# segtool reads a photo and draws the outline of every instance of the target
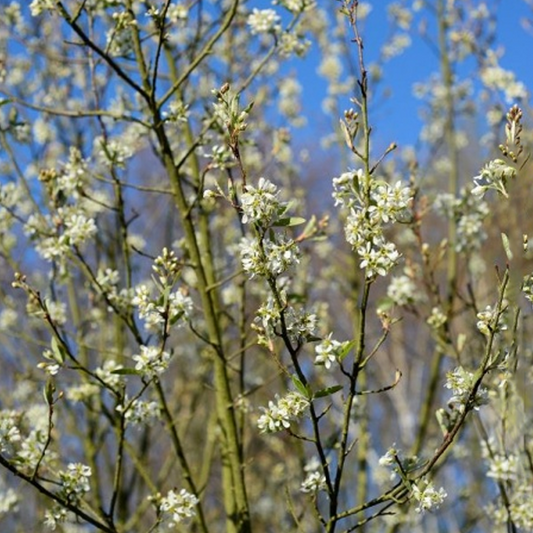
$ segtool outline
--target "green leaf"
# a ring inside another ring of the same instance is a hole
[[[338,357],[339,361],[343,361],[349,353],[355,346],[357,341],[353,340],[348,342],[347,342],[343,348],[339,353]]]
[[[300,379],[295,375],[291,375],[291,379],[294,385],[298,391],[299,392],[308,399],[311,399],[311,391],[310,391],[308,386],[304,385]]]
[[[282,218],[277,221],[273,225],[277,227],[290,227],[300,225],[305,223],[306,221],[307,220],[301,217],[285,217],[287,218]]]
[[[302,233],[304,235],[311,235],[315,232],[316,228],[316,217],[317,216],[313,215],[312,216],[307,223]]]
[[[48,406],[52,406],[54,404],[54,400],[53,396],[56,390],[55,384],[53,380],[52,379],[48,379],[44,387],[43,391],[43,395],[46,402]]]
[[[112,371],[111,373],[113,374],[122,375],[141,375],[141,371],[134,369],[136,368],[120,368],[122,369],[117,369]]]
[[[386,312],[391,310],[395,305],[395,303],[393,299],[387,296],[386,296],[379,300],[377,307],[377,310],[382,312]]]
[[[59,343],[58,338],[54,336],[51,340],[51,350],[53,355],[53,359],[58,363],[62,365],[64,363],[66,355],[66,351],[64,347]]]
[[[343,389],[343,385],[337,385],[335,386],[329,387],[318,391],[314,394],[314,398],[319,398],[329,396]]]
[[[501,233],[502,240],[504,249],[508,260],[511,261],[513,257],[512,251],[511,251],[510,247],[510,243],[508,238],[506,234],[505,233]]]
[[[251,101],[243,110],[244,113],[249,114],[252,109],[254,106],[255,102],[253,101]]]

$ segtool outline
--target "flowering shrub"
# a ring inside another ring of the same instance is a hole
[[[0,466],[0,531],[127,532],[168,531],[248,533],[255,531],[399,531],[533,531],[533,480],[531,432],[533,249],[530,243],[532,204],[528,90],[517,74],[504,68],[493,6],[486,2],[431,0],[385,2],[281,0],[270,2],[160,0],[35,0],[0,4]],[[423,122],[416,146],[404,146],[393,128],[376,128],[389,61],[398,61],[421,36],[438,56],[438,71],[413,86]],[[301,72],[302,62],[317,59],[316,73],[327,86],[322,108],[332,121],[318,123],[306,100],[313,85]],[[378,50],[367,36],[378,33],[372,9],[384,9],[391,29]]]

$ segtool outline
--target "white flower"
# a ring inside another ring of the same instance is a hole
[[[280,4],[290,11],[294,13],[298,13],[306,9],[309,9],[315,6],[315,2],[312,0],[276,0],[272,3],[276,4]]]
[[[123,366],[119,364],[113,359],[109,359],[104,362],[103,367],[96,368],[95,373],[102,381],[112,388],[118,387],[124,379],[118,374],[114,373],[114,371],[119,370],[123,368]]]
[[[49,315],[52,321],[59,325],[63,325],[67,322],[66,308],[66,304],[63,302],[53,301],[46,299],[46,307]]]
[[[195,507],[199,502],[199,498],[183,489],[178,493],[174,490],[170,490],[165,497],[161,498],[159,506],[159,509],[162,514],[161,520],[170,528],[171,528],[188,519],[195,516],[196,512]]]
[[[365,246],[356,250],[361,258],[360,268],[365,270],[367,279],[376,275],[385,276],[395,266],[400,256],[393,242],[387,242],[382,238],[379,239],[374,239],[373,242],[367,242]]]
[[[100,387],[96,384],[87,382],[76,386],[72,386],[67,389],[66,396],[70,401],[75,402],[83,402],[98,395],[100,392]]]
[[[301,484],[300,491],[306,493],[316,492],[326,489],[326,479],[324,475],[317,471],[313,471],[308,474],[305,479]]]
[[[17,415],[15,411],[3,410],[0,413],[0,453],[12,453],[14,443],[20,442],[21,438],[20,432],[16,424]]]
[[[40,15],[43,11],[47,10],[51,11],[55,9],[55,4],[54,0],[33,0],[30,5],[30,12],[32,16],[36,16]]]
[[[415,302],[421,298],[421,296],[414,281],[408,275],[404,275],[400,276],[393,276],[387,289],[387,295],[396,305],[403,306]]]
[[[506,102],[510,104],[517,100],[526,99],[528,95],[526,87],[523,83],[517,80],[514,73],[497,65],[493,65],[483,69],[481,73],[481,81],[486,87],[503,92]]]
[[[446,323],[447,319],[446,315],[440,307],[433,307],[429,316],[426,321],[431,327],[435,329],[439,329],[443,325]]]
[[[489,469],[487,476],[500,481],[509,481],[516,478],[519,464],[518,461],[518,457],[515,455],[495,454],[489,461]]]
[[[97,229],[94,219],[88,218],[82,214],[73,214],[65,219],[65,228],[64,235],[68,237],[70,246],[76,246],[82,244],[96,233]]]
[[[90,491],[89,479],[92,474],[91,467],[78,463],[71,463],[68,466],[66,471],[62,471],[58,474],[61,481],[61,493],[70,502],[75,504],[79,502],[83,495]]]
[[[413,484],[412,491],[412,495],[417,502],[416,512],[421,513],[434,508],[439,508],[439,507],[447,496],[447,492],[441,487],[437,492],[430,481],[426,485],[424,489],[420,489],[419,484]]]
[[[274,240],[264,239],[262,244],[255,239],[251,239],[243,238],[240,244],[240,253],[242,265],[245,272],[251,274],[251,277],[258,275],[262,277],[271,276],[278,276],[284,272],[292,265],[299,262],[299,251],[295,241],[280,235],[275,235]]]
[[[327,337],[320,342],[315,348],[316,355],[315,360],[315,365],[323,365],[326,369],[330,369],[333,363],[337,361],[340,354],[348,343],[346,342],[342,343],[336,340],[332,339],[332,332]]]
[[[491,161],[482,168],[479,175],[473,178],[476,185],[472,190],[472,194],[483,196],[487,190],[492,189],[497,191],[505,197],[508,196],[506,187],[509,180],[513,179],[516,175],[516,169],[499,159]]]
[[[398,451],[395,447],[394,444],[392,447],[388,449],[386,453],[381,457],[380,458],[378,462],[380,466],[391,466],[396,464],[397,462]]]
[[[169,320],[171,324],[175,324],[180,319],[187,319],[189,316],[193,308],[193,303],[191,298],[185,295],[182,291],[178,290],[169,295]],[[185,324],[185,320],[182,320],[178,323],[181,325]]]
[[[11,512],[15,512],[18,510],[18,506],[20,499],[15,490],[11,488],[6,488],[4,481],[0,478],[0,517],[7,514]]]
[[[58,505],[54,505],[51,510],[46,510],[45,515],[44,525],[49,529],[53,531],[55,530],[59,524],[63,524],[66,520],[67,516],[67,509],[63,508]]]
[[[459,409],[464,409],[466,401],[467,401],[475,384],[476,380],[475,375],[462,367],[458,367],[446,374],[447,380],[444,386],[452,391],[453,395],[448,403],[458,405]],[[473,405],[477,408],[482,405],[487,403],[487,390],[483,387],[479,387],[473,400]]]
[[[309,404],[309,401],[303,396],[296,392],[290,392],[287,396],[280,398],[276,394],[277,404],[269,400],[268,408],[260,407],[264,414],[259,417],[257,424],[261,432],[276,432],[290,427],[291,422],[299,418],[303,413]]]
[[[161,410],[159,404],[154,401],[143,401],[139,399],[135,399],[130,405],[126,399],[123,405],[117,406],[116,411],[125,413],[124,417],[127,425],[137,426],[150,425],[161,418]]]
[[[252,34],[266,33],[279,30],[279,26],[280,18],[273,9],[266,9],[260,10],[255,7],[247,19],[247,23],[250,27]]]
[[[10,331],[16,324],[19,319],[18,313],[14,309],[8,308],[4,308],[0,313],[0,330]]]
[[[248,185],[245,192],[241,195],[242,223],[256,222],[265,227],[269,226],[278,219],[281,214],[285,211],[285,205],[278,200],[279,192],[276,186],[264,177],[260,177],[256,187]]]
[[[135,369],[141,373],[145,378],[150,379],[164,372],[168,367],[170,356],[168,352],[163,351],[159,348],[154,346],[140,346],[141,354],[134,355],[133,358],[137,363]]]
[[[496,309],[492,309],[491,305],[487,305],[484,311],[479,312],[477,315],[478,320],[477,325],[478,330],[485,335],[488,336],[492,333],[496,333],[508,330],[505,314],[503,312],[498,315]]]

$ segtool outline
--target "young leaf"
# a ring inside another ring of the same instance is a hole
[[[508,238],[506,234],[505,233],[501,233],[502,240],[504,249],[508,260],[511,261],[513,257],[513,254],[510,248],[510,243]]]
[[[314,398],[319,398],[329,396],[343,389],[343,385],[337,385],[335,386],[329,387],[318,391],[314,394]]]
[[[299,217],[285,217],[287,218],[282,218],[278,220],[278,221],[274,223],[274,226],[281,227],[290,227],[300,225],[306,222],[305,218]]]
[[[355,346],[357,341],[353,340],[352,341],[346,342],[344,346],[340,352],[339,353],[338,357],[339,361],[343,361],[349,353]]]
[[[311,392],[308,386],[304,385],[300,379],[295,375],[291,375],[291,379],[294,385],[298,391],[299,392],[308,399],[311,399]]]
[[[51,348],[54,360],[58,363],[62,365],[65,360],[66,352],[63,346],[58,342],[57,337],[53,336],[51,340]]]
[[[112,374],[123,375],[141,375],[141,371],[134,369],[136,368],[122,368],[111,371]]]

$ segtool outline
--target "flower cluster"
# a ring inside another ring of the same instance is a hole
[[[17,414],[15,411],[3,410],[0,413],[0,453],[12,453],[14,444],[20,442],[21,438],[20,432],[17,423]]]
[[[429,316],[426,321],[431,328],[437,330],[441,327],[446,323],[447,319],[446,315],[440,307],[433,307]]]
[[[485,67],[481,73],[481,81],[487,88],[502,92],[507,103],[512,103],[518,100],[528,98],[528,93],[526,87],[523,83],[517,80],[515,74],[511,71],[507,70],[496,64],[495,54],[489,54],[490,64]]]
[[[300,491],[306,493],[315,493],[322,490],[326,490],[326,480],[325,476],[318,471],[313,471],[308,473],[305,479],[301,484]]]
[[[274,0],[273,4],[277,5],[278,3],[293,13],[298,13],[305,10],[310,9],[315,6],[316,2],[313,0]]]
[[[452,398],[447,402],[451,405],[457,405],[461,411],[464,409],[474,387],[476,380],[475,375],[462,367],[458,367],[446,374],[447,380],[445,384],[446,388],[451,390],[453,394]],[[480,386],[477,391],[474,399],[473,400],[473,404],[476,408],[487,403],[488,399],[488,393],[486,388]]]
[[[414,280],[409,276],[404,274],[404,275],[392,277],[387,289],[387,295],[395,305],[404,306],[418,302],[424,297],[418,289]]]
[[[13,488],[6,488],[3,479],[0,479],[0,517],[10,512],[15,512],[19,509],[18,504],[20,503],[21,499],[17,493]]]
[[[516,176],[516,169],[500,159],[496,159],[491,161],[482,168],[479,175],[474,178],[475,187],[472,191],[472,194],[482,196],[489,190],[495,190],[507,198],[508,197],[507,188],[507,183]]]
[[[340,205],[348,211],[345,227],[346,238],[361,258],[360,267],[366,271],[366,276],[371,278],[377,275],[384,276],[392,269],[399,259],[399,253],[394,244],[386,239],[384,233],[385,228],[392,224],[406,213],[412,196],[411,189],[398,182],[393,186],[377,180],[370,180],[368,195],[364,195],[365,183],[364,171],[360,170],[348,172],[333,180],[335,205]]]
[[[158,275],[159,283],[164,287],[173,286],[181,270],[181,265],[174,251],[164,247],[161,253],[154,261],[152,268],[153,272]]]
[[[477,325],[478,330],[485,335],[488,336],[492,333],[497,333],[508,330],[505,313],[499,312],[491,306],[487,305],[484,311],[479,312],[477,315],[478,320]]]
[[[242,110],[240,106],[240,95],[232,93],[228,84],[225,84],[222,88],[213,90],[217,100],[213,105],[214,109],[214,115],[218,120],[221,126],[226,129],[234,135],[237,135],[247,129],[247,119],[253,104],[249,105]]]
[[[199,502],[199,498],[183,489],[179,493],[175,490],[170,490],[165,497],[160,498],[158,509],[160,513],[160,521],[169,528],[175,527],[179,524],[195,516],[196,512],[195,507]]]
[[[421,513],[435,508],[436,510],[442,504],[447,495],[445,491],[442,487],[438,490],[436,490],[431,482],[423,483],[425,482],[418,482],[414,484],[413,483],[411,495],[417,502],[416,512]],[[423,488],[419,487],[423,484]]]
[[[160,295],[156,298],[152,297],[150,288],[145,284],[141,284],[135,288],[135,294],[132,300],[132,304],[138,308],[140,318],[144,320],[145,326],[148,330],[156,330],[165,324],[175,325],[179,326],[184,324],[189,317],[193,307],[192,299],[180,290],[170,293],[167,298],[163,290],[160,291]]]
[[[55,2],[52,0],[33,0],[30,4],[30,12],[32,16],[37,16],[46,10],[51,11],[55,9]]]
[[[68,465],[67,470],[59,472],[59,477],[61,481],[61,488],[60,493],[69,503],[78,504],[85,494],[90,491],[90,487],[89,480],[92,472],[90,467],[79,463],[72,463]]]
[[[240,245],[240,255],[242,264],[244,271],[252,277],[256,275],[260,277],[276,277],[283,273],[293,265],[299,263],[299,250],[295,241],[281,234],[277,234],[260,240],[256,238],[242,238]]]
[[[124,413],[124,418],[127,425],[137,426],[152,425],[153,423],[161,418],[161,410],[159,404],[154,401],[144,401],[137,399],[130,403],[126,398],[124,404],[116,407],[117,412]]]
[[[301,343],[306,341],[313,336],[315,330],[317,325],[318,318],[316,314],[302,309],[298,309],[287,304],[287,297],[285,291],[281,290],[280,295],[282,302],[284,302],[284,321],[287,334],[290,340],[297,343]],[[273,296],[269,296],[266,302],[258,310],[256,315],[255,322],[261,324],[261,328],[257,327],[254,329],[261,329],[261,336],[268,340],[281,333],[281,311],[276,301]]]
[[[257,186],[247,185],[245,191],[241,196],[242,223],[247,223],[251,222],[256,223],[262,227],[269,227],[278,220],[287,210],[287,205],[280,201],[278,188],[266,178],[260,176]]]
[[[251,30],[252,34],[259,34],[272,32],[279,33],[280,29],[279,22],[280,24],[280,18],[273,9],[261,9],[254,8],[252,12],[247,19],[247,23]]]
[[[56,530],[57,526],[66,522],[67,521],[68,513],[66,509],[58,505],[54,505],[51,509],[46,510],[45,513],[44,525],[49,529],[53,531]]]
[[[290,427],[291,422],[297,420],[303,413],[310,403],[304,396],[296,392],[290,392],[284,397],[280,398],[276,396],[277,404],[269,400],[268,408],[260,407],[264,414],[259,417],[257,424],[261,432],[273,433]]]
[[[434,203],[434,207],[437,212],[451,220],[457,221],[457,240],[455,244],[456,251],[461,252],[471,252],[480,249],[481,245],[486,239],[487,236],[482,225],[489,212],[489,208],[487,204],[480,195],[472,194],[473,191],[463,187],[458,197],[445,192],[436,196]]]
[[[509,509],[512,521],[519,528],[525,531],[529,530],[533,530],[533,507],[531,503],[533,500],[533,487],[528,483],[524,483],[517,487],[513,493]],[[506,524],[508,521],[507,516],[505,522]]]
[[[116,373],[116,371],[120,370],[124,367],[113,359],[109,359],[104,362],[103,366],[95,369],[95,373],[105,384],[111,388],[116,388],[124,381],[120,374]]]
[[[97,231],[95,220],[87,216],[80,210],[75,207],[68,207],[66,206],[58,209],[54,217],[44,217],[37,215],[31,215],[28,220],[25,226],[25,233],[38,241],[35,247],[40,256],[49,261],[66,257],[70,251],[72,247],[78,247],[87,242]]]
[[[398,449],[393,445],[394,446],[390,447],[384,455],[380,457],[378,461],[379,465],[384,466],[389,466],[396,465],[397,463]]]
[[[68,400],[75,403],[79,402],[82,403],[87,401],[98,396],[102,389],[95,383],[88,382],[84,382],[77,385],[73,385],[68,388],[66,392],[66,396]]]
[[[509,481],[515,479],[516,480],[519,462],[519,458],[513,454],[497,454],[493,454],[489,459],[489,468],[487,476],[499,481]]]
[[[162,116],[169,122],[179,123],[182,122],[186,123],[190,113],[189,110],[189,106],[181,100],[175,100],[170,103],[168,107],[168,111],[163,112]]]
[[[349,341],[342,342],[332,339],[332,332],[327,337],[320,342],[315,348],[316,355],[315,360],[315,365],[322,365],[329,370],[332,366],[333,363],[337,362],[349,344]]]
[[[140,346],[140,354],[133,355],[133,358],[136,362],[135,368],[145,379],[151,379],[163,373],[168,367],[170,357],[169,353],[155,346]]]
[[[304,471],[307,474],[300,486],[300,491],[306,493],[315,493],[322,490],[326,490],[327,485],[325,476],[322,472],[323,468],[319,460],[315,456],[304,466]]]

